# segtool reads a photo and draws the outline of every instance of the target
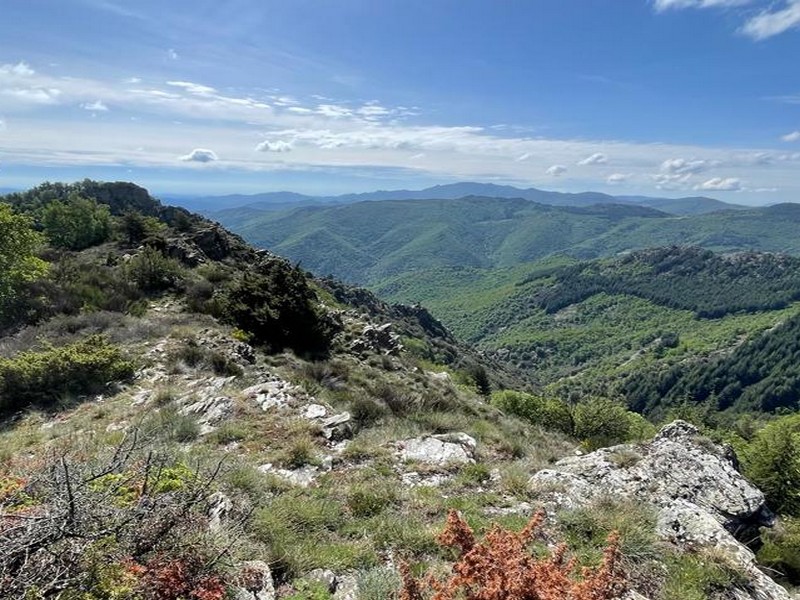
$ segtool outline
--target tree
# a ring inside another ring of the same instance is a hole
[[[781,514],[800,516],[800,415],[791,415],[774,420],[759,431],[744,453],[743,460],[745,473],[764,493],[770,508]]]
[[[37,257],[35,253],[42,241],[41,235],[34,231],[31,220],[28,216],[16,214],[9,204],[0,204],[0,323],[6,322],[14,302],[21,294],[23,284],[41,277],[46,271],[46,263]]]
[[[74,192],[68,196],[66,201],[52,201],[42,211],[42,223],[45,234],[52,245],[61,248],[72,250],[81,250],[106,241],[111,233],[111,217],[109,208],[90,199],[84,198]]]

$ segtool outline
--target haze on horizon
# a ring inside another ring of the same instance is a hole
[[[704,195],[746,205],[800,200],[800,72],[793,65],[800,52],[800,0],[622,0],[611,2],[556,0],[496,2],[471,0],[401,1],[340,0],[336,2],[224,0],[125,3],[120,0],[40,0],[6,3],[0,23],[0,188],[28,187],[45,180],[105,179],[134,181],[160,194],[227,194],[285,190],[324,195],[397,188],[420,189],[431,185],[468,180],[573,192],[591,190],[620,195],[683,196]]]

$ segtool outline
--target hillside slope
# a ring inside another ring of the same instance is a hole
[[[184,211],[163,206],[134,185],[87,183],[45,186],[10,198],[14,210],[2,205],[0,225],[42,245],[37,258],[46,268],[15,282],[3,299],[3,330],[0,347],[0,597],[100,600],[222,600],[227,597],[279,597],[307,600],[392,597],[401,585],[396,556],[441,573],[450,558],[436,543],[443,524],[461,516],[480,536],[496,524],[521,529],[544,499],[528,478],[573,451],[575,444],[647,440],[655,430],[642,419],[616,406],[601,426],[591,411],[608,409],[608,403],[591,400],[574,412],[565,404],[547,404],[554,420],[519,416],[514,402],[534,397],[506,390],[487,397],[492,388],[515,386],[515,371],[484,359],[459,342],[422,307],[385,304],[370,293],[330,280],[318,280],[270,252],[258,251],[214,224]],[[745,510],[730,511],[726,489],[709,487],[707,493],[722,499],[706,507],[715,525],[677,518],[691,535],[682,540],[663,533],[655,509],[661,497],[574,501],[550,511],[535,542],[536,557],[548,556],[555,541],[566,539],[578,566],[600,565],[599,571],[573,569],[545,560],[538,564],[565,586],[597,600],[612,600],[611,590],[597,583],[612,574],[615,589],[638,589],[654,600],[738,593],[737,598],[788,600],[787,592],[759,574],[743,537],[727,536],[724,553],[714,546],[721,526],[734,522],[765,523],[765,495],[748,485],[710,441],[701,443],[691,436],[709,469],[722,471],[752,501]],[[534,559],[502,555],[520,570]],[[608,573],[603,552],[626,570]],[[613,529],[622,535],[618,547],[605,541]],[[655,453],[658,441],[635,448]]]

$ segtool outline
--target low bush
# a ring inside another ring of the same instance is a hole
[[[133,363],[124,358],[119,348],[110,344],[102,336],[90,336],[82,341],[58,348],[51,348],[37,352],[25,352],[8,359],[0,359],[0,411],[15,410],[32,405],[50,406],[64,396],[75,396],[102,391],[109,383],[130,379],[134,373]]]
[[[584,569],[579,581],[575,576],[575,562],[566,558],[567,546],[560,545],[548,555],[540,558],[531,553],[530,547],[543,519],[543,513],[537,513],[523,530],[517,533],[494,526],[486,535],[482,542],[478,541],[470,528],[457,512],[451,511],[444,531],[438,538],[442,546],[454,548],[458,553],[458,558],[452,569],[453,575],[443,580],[431,575],[423,579],[414,578],[407,564],[401,564],[402,587],[399,600],[425,600],[432,597],[438,600],[610,600],[620,597],[627,588],[620,565],[621,556],[617,534],[610,535],[599,567]]]
[[[573,432],[573,421],[569,407],[559,399],[541,397],[517,391],[505,390],[492,393],[491,400],[492,404],[507,413],[512,414],[527,420],[545,429],[559,431],[569,434]]]

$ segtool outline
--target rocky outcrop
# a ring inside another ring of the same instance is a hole
[[[391,323],[386,323],[379,326],[371,324],[367,324],[358,338],[351,343],[350,350],[357,353],[373,352],[387,355],[396,356],[402,348],[399,336],[393,332]]]
[[[653,506],[658,514],[657,534],[685,549],[710,548],[722,553],[746,575],[752,584],[751,591],[740,597],[761,600],[790,600],[788,593],[758,569],[752,552],[742,541],[752,539],[759,526],[772,526],[774,517],[765,504],[765,496],[739,473],[734,455],[730,450],[719,446],[702,437],[694,426],[682,421],[676,421],[665,427],[650,443],[639,445],[624,445],[601,449],[587,455],[567,458],[556,463],[553,468],[540,471],[530,479],[530,488],[552,509],[584,506],[602,497],[638,500]]]
[[[404,461],[412,461],[435,466],[461,465],[474,462],[474,454],[477,444],[474,438],[464,433],[450,433],[444,434],[414,438],[396,442],[399,458]]]
[[[235,600],[275,600],[276,596],[271,571],[269,566],[266,562],[259,560],[245,561],[240,565],[238,577],[238,585],[234,592],[234,596]]]

